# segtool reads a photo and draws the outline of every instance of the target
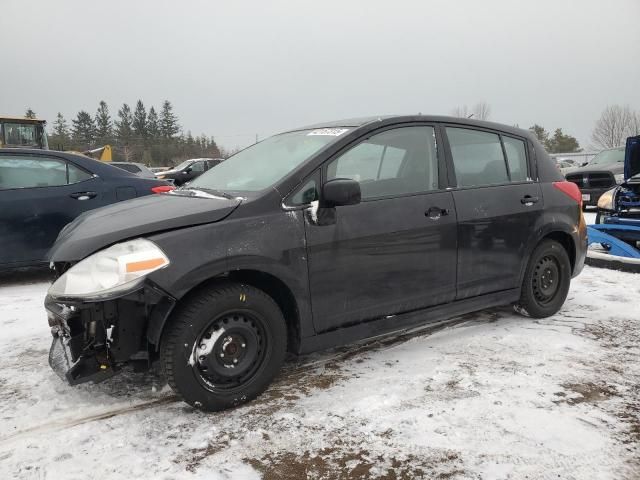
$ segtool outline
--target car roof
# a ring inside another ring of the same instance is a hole
[[[520,136],[531,137],[532,132],[520,128],[499,123],[482,120],[476,120],[472,118],[463,118],[447,116],[416,114],[418,115],[391,115],[373,116],[352,118],[318,123],[288,130],[290,132],[303,130],[325,128],[348,127],[354,128],[367,126],[378,122],[381,126],[389,124],[408,122],[433,122],[455,124],[498,130]]]

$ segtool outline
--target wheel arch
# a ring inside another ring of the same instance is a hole
[[[529,245],[524,258],[527,260],[522,263],[520,275],[520,285],[524,279],[524,276],[532,254],[536,247],[543,241],[548,239],[556,241],[562,245],[568,255],[572,272],[572,276],[575,271],[577,260],[577,251],[574,237],[572,235],[568,230],[556,225],[556,228],[543,229],[540,233]]]
[[[148,332],[154,332],[150,340],[155,346],[158,351],[162,337],[171,318],[180,308],[183,304],[203,290],[230,283],[241,283],[252,286],[264,292],[272,298],[283,313],[287,328],[287,340],[288,350],[294,352],[298,351],[302,335],[301,312],[292,288],[278,276],[262,270],[250,269],[240,269],[221,272],[194,285],[179,298],[170,312],[162,319],[156,319],[156,325],[149,325]]]

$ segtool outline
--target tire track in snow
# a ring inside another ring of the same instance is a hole
[[[139,411],[154,407],[176,402],[180,399],[175,394],[167,397],[120,408],[116,408],[82,417],[70,418],[64,418],[25,429],[16,432],[7,436],[0,437],[0,447],[5,446],[15,441],[29,436],[35,434],[47,433],[88,423],[108,419],[120,415]]]

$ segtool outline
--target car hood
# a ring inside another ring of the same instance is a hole
[[[169,169],[171,170],[166,170],[161,172],[157,172],[155,173],[156,177],[169,174],[175,174],[180,172],[182,170]]]
[[[626,181],[636,175],[640,174],[640,136],[636,136],[627,138],[626,142],[624,166],[624,177]]]
[[[48,255],[49,261],[62,262],[70,262],[79,260],[98,250],[120,241],[157,232],[216,222],[225,218],[242,202],[241,198],[228,199],[219,197],[206,198],[190,197],[168,194],[156,194],[111,205],[84,213],[63,228]]]
[[[602,172],[611,172],[613,175],[623,173],[624,168],[623,164],[619,162],[608,164],[604,164],[588,165],[581,167],[576,167],[569,169],[565,171],[565,175],[570,174],[579,173]]]

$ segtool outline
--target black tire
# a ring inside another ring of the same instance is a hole
[[[163,370],[170,386],[185,401],[196,408],[206,411],[216,411],[236,406],[256,398],[265,390],[279,371],[285,357],[287,345],[287,333],[285,321],[281,311],[272,298],[262,291],[248,285],[231,283],[202,290],[185,299],[173,315],[162,337],[160,356]]]
[[[571,278],[571,266],[567,252],[561,244],[552,240],[543,240],[533,251],[526,269],[522,286],[521,296],[517,305],[517,310],[523,310],[530,316],[536,318],[544,318],[553,315],[559,311],[566,299],[569,290]]]

